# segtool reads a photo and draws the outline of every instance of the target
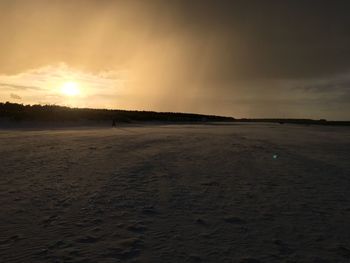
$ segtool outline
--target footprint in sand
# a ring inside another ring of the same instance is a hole
[[[147,228],[140,224],[132,224],[128,226],[127,229],[128,230],[132,232],[141,233],[145,231],[146,229]]]
[[[224,221],[231,224],[245,224],[246,222],[246,221],[238,217],[232,216],[233,217],[228,217],[224,218]]]
[[[156,209],[152,206],[148,206],[150,207],[145,207],[142,209],[142,213],[146,215],[154,215],[158,213]]]
[[[116,242],[116,246],[111,248],[107,248],[107,252],[102,255],[103,257],[110,258],[114,258],[118,259],[123,260],[131,259],[137,257],[140,253],[140,248],[144,247],[143,246],[143,243],[141,239],[137,238],[126,238],[124,239],[118,241],[120,242]]]
[[[99,238],[92,236],[86,236],[84,237],[78,238],[76,241],[76,242],[81,243],[96,243],[99,239]]]
[[[263,262],[257,259],[253,258],[248,257],[250,258],[243,258],[238,262],[241,263],[261,263]]]

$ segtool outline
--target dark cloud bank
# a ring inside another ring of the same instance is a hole
[[[129,34],[128,43],[122,45],[123,37],[117,38],[116,29],[112,29],[100,37],[102,45],[108,44],[108,48],[101,48],[98,59],[93,60],[95,68],[107,63],[124,65],[136,56],[136,48],[147,54],[150,46],[154,47],[156,58],[146,57],[150,64],[146,68],[151,70],[143,75],[159,76],[157,82],[148,84],[161,90],[165,96],[157,100],[165,103],[154,104],[154,110],[166,110],[199,111],[206,113],[226,114],[243,117],[304,117],[342,119],[350,119],[349,95],[350,73],[350,1],[335,0],[331,1],[272,0],[219,1],[203,0],[181,1],[75,1],[69,4],[53,0],[56,10],[65,14],[65,21],[74,21],[78,19],[77,27],[83,27],[95,13],[108,18],[108,23],[116,23],[116,28],[122,28],[123,34]],[[74,64],[74,52],[56,46],[54,59],[61,58],[68,63]],[[188,104],[179,108],[172,104],[176,96],[172,90],[176,88],[182,94],[190,93],[196,95],[177,99],[184,102],[188,99]],[[169,63],[157,63],[168,59]],[[72,40],[66,41],[74,47]],[[137,63],[144,61],[135,59]],[[69,31],[72,36],[76,34]],[[101,58],[101,63],[96,61]]]

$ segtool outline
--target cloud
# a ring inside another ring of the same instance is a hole
[[[22,99],[19,95],[12,93],[11,92],[10,96],[12,99],[21,100]]]
[[[298,113],[330,118],[349,118],[350,110],[328,111],[328,105],[345,104],[345,98],[349,98],[349,78],[345,76],[350,69],[350,17],[348,13],[350,1],[338,1],[320,0],[316,1],[274,0],[227,0],[127,1],[117,0],[113,1],[78,0],[74,1],[20,1],[10,5],[0,0],[0,8],[3,14],[0,18],[0,30],[5,37],[0,41],[0,71],[8,75],[0,75],[0,82],[13,85],[0,88],[0,99],[7,99],[11,91],[19,90],[22,97],[29,102],[50,101],[51,103],[98,107],[117,107],[166,111],[186,111],[211,113],[247,117],[266,117],[278,114],[291,117]],[[81,84],[86,96],[71,101],[59,93],[60,82],[73,78]],[[41,90],[24,88],[29,86],[36,87]],[[62,60],[67,64],[56,64]]]
[[[121,75],[116,72],[108,71],[110,72],[102,72],[96,74],[82,71],[75,68],[70,67],[64,63],[59,63],[57,64],[49,65],[34,69],[27,70],[23,72],[17,74],[11,75],[0,75],[0,85],[14,88],[19,89],[24,89],[43,90],[49,88],[46,86],[50,83],[66,81],[73,80],[78,82],[87,83],[90,85],[99,86],[109,86],[114,85],[121,82]]]
[[[66,105],[71,106],[113,107],[113,101],[117,92],[122,90],[126,81],[126,71],[103,71],[94,73],[88,72],[71,67],[64,63],[58,63],[27,70],[13,75],[0,75],[0,97],[2,100],[13,99],[19,99],[24,98],[24,103],[40,103],[44,101],[51,103]],[[61,86],[68,81],[72,81],[77,82],[82,93],[71,99],[61,93]],[[21,91],[21,97],[11,91]],[[5,97],[10,94],[8,98]]]
[[[350,93],[350,72],[346,74],[343,74],[315,79],[310,79],[299,81],[296,82],[296,87],[301,89],[314,91],[325,92],[337,92],[335,91]]]
[[[7,87],[11,89],[22,90],[41,90],[41,88],[35,86],[23,85],[19,85],[7,83],[0,82],[0,86],[5,87]]]

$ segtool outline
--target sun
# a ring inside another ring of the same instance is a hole
[[[68,81],[70,82],[65,82],[61,87],[61,91],[64,95],[72,97],[77,95],[80,94],[79,85],[78,83],[73,81]]]

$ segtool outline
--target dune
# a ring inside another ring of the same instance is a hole
[[[350,127],[306,126],[288,124],[244,123],[190,125],[131,125],[114,128],[92,127],[87,128],[35,129],[0,129],[0,262],[239,262],[243,263],[264,262],[350,262],[350,179]]]

